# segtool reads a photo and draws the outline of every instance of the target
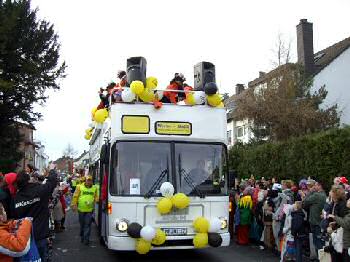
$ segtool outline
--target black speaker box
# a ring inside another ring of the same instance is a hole
[[[139,80],[137,81],[142,81],[144,84],[145,86],[146,82],[146,76],[147,62],[145,58],[143,57],[131,57],[127,59],[127,79],[128,87],[134,81]]]
[[[215,83],[216,80],[215,75],[215,65],[209,62],[200,62],[194,66],[194,90],[199,91],[204,91],[204,87],[206,83],[210,83],[211,82]]]

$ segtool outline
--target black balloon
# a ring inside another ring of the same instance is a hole
[[[210,83],[206,83],[204,89],[206,95],[213,95],[217,93],[218,89],[216,83],[212,82],[208,82]]]
[[[209,245],[213,247],[217,247],[221,246],[222,242],[223,241],[221,236],[219,235],[221,234],[215,233],[208,233],[208,241]]]
[[[129,224],[128,227],[127,232],[130,237],[135,238],[140,238],[141,236],[140,237],[140,232],[142,228],[143,227],[139,224],[134,222],[134,223]]]

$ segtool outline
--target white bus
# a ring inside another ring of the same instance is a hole
[[[143,226],[149,225],[155,228],[161,228],[166,234],[166,242],[162,245],[151,249],[188,249],[193,248],[193,238],[195,234],[192,224],[195,218],[202,216],[208,219],[219,218],[221,222],[220,234],[223,240],[221,246],[228,246],[230,242],[230,234],[228,230],[229,206],[229,198],[227,190],[227,157],[226,112],[224,108],[214,108],[206,105],[184,106],[165,104],[158,111],[151,104],[139,103],[132,104],[122,103],[115,103],[110,108],[110,121],[101,128],[98,135],[94,135],[91,144],[92,151],[100,152],[100,159],[94,158],[95,168],[95,183],[100,184],[100,201],[97,206],[95,218],[100,232],[101,240],[110,250],[135,250],[135,240],[127,235],[127,225],[135,221]],[[162,216],[157,209],[157,203],[161,196],[159,189],[163,182],[170,182],[174,187],[176,192],[184,193],[190,197],[190,204],[188,208],[180,210],[175,209],[168,214]],[[104,145],[100,147],[96,145],[94,141],[104,141]],[[96,166],[100,168],[96,173]],[[90,152],[91,156],[96,154]]]

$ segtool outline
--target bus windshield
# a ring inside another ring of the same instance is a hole
[[[159,195],[159,189],[161,184],[167,181],[174,185],[176,192],[180,192],[190,195],[209,195],[226,194],[226,187],[224,167],[226,160],[224,145],[212,144],[172,143],[168,142],[118,142],[113,145],[112,150],[111,164],[110,193],[114,195],[126,196],[131,195],[147,196],[148,195]],[[176,170],[176,176],[173,175],[172,170]],[[173,157],[175,157],[175,163],[172,162]]]
[[[183,192],[187,195],[199,195],[201,196],[206,195],[227,194],[226,176],[224,168],[226,165],[226,156],[224,148],[222,145],[214,144],[203,144],[179,143],[175,145],[175,157],[177,178],[177,187],[179,192]]]

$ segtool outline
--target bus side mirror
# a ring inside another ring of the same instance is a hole
[[[100,161],[105,164],[108,164],[109,162],[109,146],[108,144],[104,144],[103,146],[102,144],[100,155]]]
[[[228,185],[229,189],[234,188],[235,188],[235,186],[236,172],[233,170],[229,170]]]

